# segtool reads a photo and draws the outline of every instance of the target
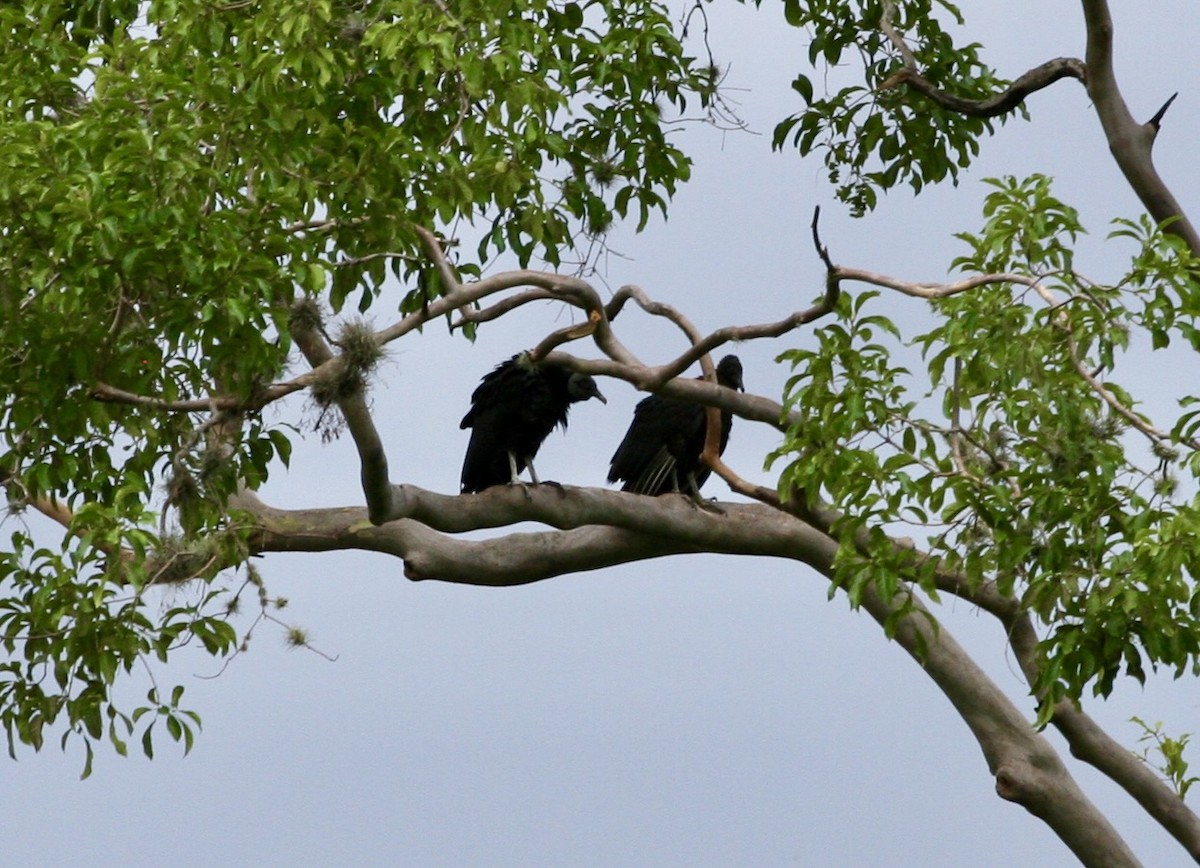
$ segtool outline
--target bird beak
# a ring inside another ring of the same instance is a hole
[[[607,400],[603,394],[597,389],[594,393],[594,397],[600,400],[602,403],[607,404]]]

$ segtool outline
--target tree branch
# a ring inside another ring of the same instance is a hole
[[[912,297],[935,300],[970,291],[983,286],[1001,283],[1010,283],[1034,288],[1040,280],[1036,277],[1014,273],[992,273],[977,275],[950,283],[937,284],[933,283],[919,283],[904,281],[892,277],[861,269],[838,266],[833,270],[837,280],[850,280],[891,289]]]
[[[1169,189],[1159,176],[1152,160],[1152,149],[1166,105],[1149,123],[1141,124],[1135,121],[1124,100],[1116,79],[1113,66],[1113,24],[1106,0],[1082,0],[1087,35],[1086,60],[1087,71],[1086,84],[1113,156],[1131,187],[1153,219],[1167,231],[1184,240],[1194,254],[1200,257],[1200,236]]]
[[[155,397],[129,392],[101,382],[93,384],[89,394],[93,399],[106,402],[124,404],[169,412],[206,412],[215,411],[253,412],[287,396],[311,386],[317,378],[317,373],[310,372],[286,382],[275,384],[258,390],[247,399],[232,395],[215,395],[207,397],[170,401]]]
[[[879,28],[901,57],[903,67],[879,85],[877,91],[881,92],[905,85],[921,93],[941,107],[965,115],[979,117],[992,117],[1008,113],[1016,108],[1031,94],[1047,87],[1061,79],[1068,77],[1086,81],[1086,68],[1083,62],[1074,58],[1057,58],[1046,62],[1022,74],[1003,91],[981,100],[966,99],[942,90],[920,74],[916,57],[894,25],[895,7],[893,0],[883,1]]]
[[[1051,722],[1066,740],[1073,756],[1093,766],[1120,786],[1138,802],[1144,810],[1178,841],[1196,861],[1200,863],[1200,818],[1188,808],[1184,801],[1161,780],[1148,765],[1102,730],[1090,717],[1068,700],[1055,705]],[[1037,636],[1028,614],[1020,612],[1005,620],[1011,649],[1030,684],[1037,683],[1039,673],[1037,658]]]
[[[1088,799],[1063,764],[1056,751],[1027,720],[918,600],[910,599],[913,612],[900,619],[894,637],[936,683],[971,730],[982,749],[1000,797],[1018,803],[1048,824],[1083,864],[1091,866],[1138,866],[1138,860],[1103,814]],[[894,612],[909,598],[902,591],[898,599],[884,600],[871,586],[863,596],[863,607],[885,628],[894,620]]]
[[[360,458],[360,478],[368,511],[373,520],[382,521],[389,508],[390,494],[388,464],[385,450],[369,410],[364,392],[365,384],[338,397],[336,402],[346,422]],[[332,367],[345,361],[335,356],[316,327],[293,317],[291,328],[292,337],[313,368],[322,370],[326,376],[338,376]]]
[[[394,500],[408,517],[375,527],[361,508],[287,511],[270,508],[246,491],[237,505],[249,511],[256,525],[251,541],[256,551],[323,551],[358,547],[402,557],[406,577],[489,586],[508,586],[649,558],[695,551],[771,556],[799,560],[831,578],[838,545],[833,539],[783,511],[758,504],[723,503],[721,514],[697,509],[683,497],[648,497],[599,489],[497,486],[477,495],[449,497],[402,485]],[[1049,824],[1086,865],[1137,865],[1136,859],[1101,813],[1084,796],[1050,745],[922,605],[905,590],[889,601],[868,587],[862,605],[880,623],[895,629],[895,639],[917,660],[954,705],[978,741],[1002,797],[1017,802]],[[569,530],[513,534],[481,542],[448,538],[440,530],[458,532],[520,521],[533,520]]]
[[[388,553],[404,559],[406,577],[488,586],[518,585],[576,572],[672,554],[705,551],[779,557],[821,563],[829,539],[788,514],[756,504],[723,503],[721,515],[699,509],[685,496],[649,497],[604,489],[545,486],[496,486],[476,495],[446,496],[407,485],[395,487],[396,514],[406,516],[380,525],[372,524],[364,508],[281,510],[266,506],[253,492],[242,492],[230,504],[251,514],[254,524],[253,551],[329,551],[356,548]],[[512,524],[521,521],[537,521],[562,530],[513,534],[482,541],[459,540],[445,535]]]
[[[906,86],[924,95],[941,108],[968,116],[988,118],[1006,114],[1016,109],[1033,93],[1043,89],[1064,78],[1072,78],[1082,81],[1086,80],[1085,64],[1078,59],[1060,57],[1046,62],[1022,74],[1003,91],[983,99],[968,99],[943,91],[919,73],[915,66],[905,66],[895,72],[879,85],[876,90],[882,92],[902,86]]]

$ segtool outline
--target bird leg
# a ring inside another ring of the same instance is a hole
[[[525,463],[530,473],[532,481],[534,485],[547,485],[556,488],[561,495],[565,496],[565,490],[562,484],[555,481],[548,480],[544,481],[540,480],[537,475],[531,459]]]
[[[532,499],[527,484],[520,477],[515,454],[509,450],[508,454],[511,476],[509,485],[519,486],[525,494],[528,499]],[[535,483],[538,481],[531,462],[527,462],[527,466]]]
[[[725,510],[716,504],[715,498],[710,501],[703,498],[699,491],[699,487],[693,472],[689,472],[687,476],[688,488],[687,497],[692,504],[702,510],[716,514],[725,515]]]

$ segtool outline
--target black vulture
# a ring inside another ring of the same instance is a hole
[[[701,461],[706,433],[706,409],[703,405],[652,394],[638,403],[629,429],[610,461],[609,482],[625,481],[621,490],[650,495],[684,491],[698,498],[699,490],[711,472]],[[716,370],[718,384],[743,391],[742,366],[737,356],[728,355],[721,359]],[[732,414],[722,410],[719,453],[724,454],[732,424]]]
[[[530,362],[523,352],[503,362],[483,377],[471,397],[471,407],[460,423],[460,429],[472,428],[461,476],[461,492],[478,492],[494,485],[519,482],[519,473],[528,467],[534,483],[539,483],[532,462],[542,443],[557,424],[566,430],[569,404],[594,397],[607,404],[592,377],[572,372],[565,368]]]

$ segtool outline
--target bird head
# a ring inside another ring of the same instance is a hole
[[[727,355],[719,361],[716,371],[717,381],[720,385],[740,391],[744,391],[742,364],[736,355]]]
[[[572,402],[584,401],[594,397],[606,404],[607,400],[600,391],[595,381],[591,376],[578,373],[572,373],[567,383],[568,394]]]

